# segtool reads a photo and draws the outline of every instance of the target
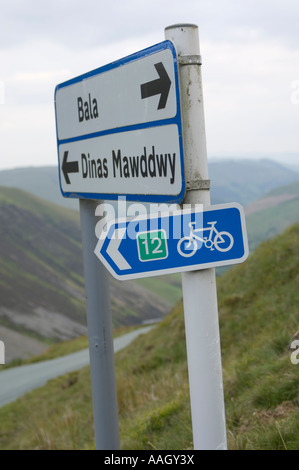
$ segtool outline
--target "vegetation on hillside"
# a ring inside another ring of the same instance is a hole
[[[285,186],[279,187],[271,191],[258,201],[260,204],[260,209],[246,216],[246,221],[249,243],[251,251],[255,249],[261,242],[283,232],[287,227],[298,222],[299,220],[299,181]],[[267,208],[267,202],[272,200],[275,199],[275,204],[271,205]],[[263,209],[263,202],[265,207]]]
[[[226,275],[218,281],[219,306],[224,367],[224,377],[229,441],[231,448],[269,449],[299,449],[299,367],[291,363],[289,346],[298,328],[299,318],[298,314],[299,296],[299,248],[298,244],[299,228],[298,224],[291,227],[282,235],[276,237],[272,240],[262,243],[247,262],[228,271]]]
[[[284,234],[262,244],[244,264],[233,267],[217,280],[218,290],[228,442],[230,449],[295,449],[299,450],[299,365],[292,364],[288,347],[298,327],[299,282],[299,249],[298,244],[299,224],[288,229]],[[121,442],[121,449],[192,449],[192,441],[183,312],[180,302],[173,311],[148,334],[135,340],[133,344],[116,355],[116,372]],[[94,449],[89,367],[49,382],[45,387],[32,392],[16,402],[0,409],[0,449]]]
[[[51,312],[58,312],[82,324],[85,320],[84,295],[84,281],[82,269],[80,228],[77,214],[38,198],[27,192],[13,188],[0,187],[0,231],[1,235],[0,252],[0,269],[1,277],[0,288],[1,308],[14,312],[20,312],[24,320],[19,322],[26,331],[25,315],[37,314],[41,308]],[[13,319],[7,315],[7,322]]]
[[[38,337],[42,342],[55,341],[73,337],[86,332],[86,310],[80,220],[79,213],[54,204],[18,188],[0,187],[0,324],[23,335]],[[166,285],[165,294],[156,293],[149,283],[137,284],[132,281],[121,283],[111,279],[110,287],[111,309],[114,326],[138,324],[145,320],[163,317],[175,304],[180,295],[180,290],[177,286],[177,281],[168,278],[160,280],[160,286]]]
[[[209,161],[209,176],[211,180],[211,199],[213,204],[236,201],[245,206],[251,202],[261,197],[273,189],[283,185],[286,185],[298,180],[298,173],[276,162],[269,159],[252,160],[242,159],[228,159],[224,160],[220,159],[217,161]]]

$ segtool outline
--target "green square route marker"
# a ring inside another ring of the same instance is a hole
[[[137,235],[137,241],[138,253],[140,261],[148,261],[159,260],[167,258],[168,256],[167,239],[165,230],[154,230],[152,231],[142,232]]]

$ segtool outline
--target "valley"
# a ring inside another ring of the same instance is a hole
[[[21,190],[1,187],[0,192],[0,230],[1,234],[0,253],[0,328],[1,338],[7,345],[7,361],[28,356],[46,348],[51,343],[83,335],[87,333],[83,268],[79,214],[47,202]],[[113,326],[137,324],[162,317],[169,312],[175,300],[166,299],[143,286],[132,282],[118,283],[112,278],[110,284],[111,310]]]
[[[86,334],[85,295],[81,243],[81,234],[78,201],[60,196],[57,167],[44,167],[0,171],[0,233],[0,338],[7,343],[7,361],[29,357],[46,349],[50,344]],[[299,220],[299,174],[272,161],[211,163],[210,168],[212,187],[212,203],[232,202],[233,195],[245,204],[246,222],[251,253],[264,240],[272,237]],[[114,328],[125,325],[136,325],[163,318],[182,297],[180,274],[122,282],[114,280],[109,274],[110,282],[111,314]],[[236,185],[235,180],[243,181]]]

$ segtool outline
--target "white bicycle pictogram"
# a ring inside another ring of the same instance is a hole
[[[229,251],[232,247],[234,243],[234,239],[232,235],[228,232],[224,231],[219,232],[215,227],[217,220],[212,222],[206,222],[210,227],[195,229],[196,223],[192,222],[189,223],[190,231],[190,235],[182,238],[178,241],[177,249],[180,255],[186,257],[190,257],[194,255],[198,248],[198,244],[197,240],[204,243],[205,247],[212,251],[215,249],[221,252],[225,252]],[[209,231],[208,236],[202,237],[196,234],[206,231]]]

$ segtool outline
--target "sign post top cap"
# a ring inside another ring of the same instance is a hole
[[[176,24],[170,25],[166,27],[165,26],[165,31],[170,29],[181,28],[191,28],[198,29],[198,26],[196,24],[188,23],[180,23]]]

